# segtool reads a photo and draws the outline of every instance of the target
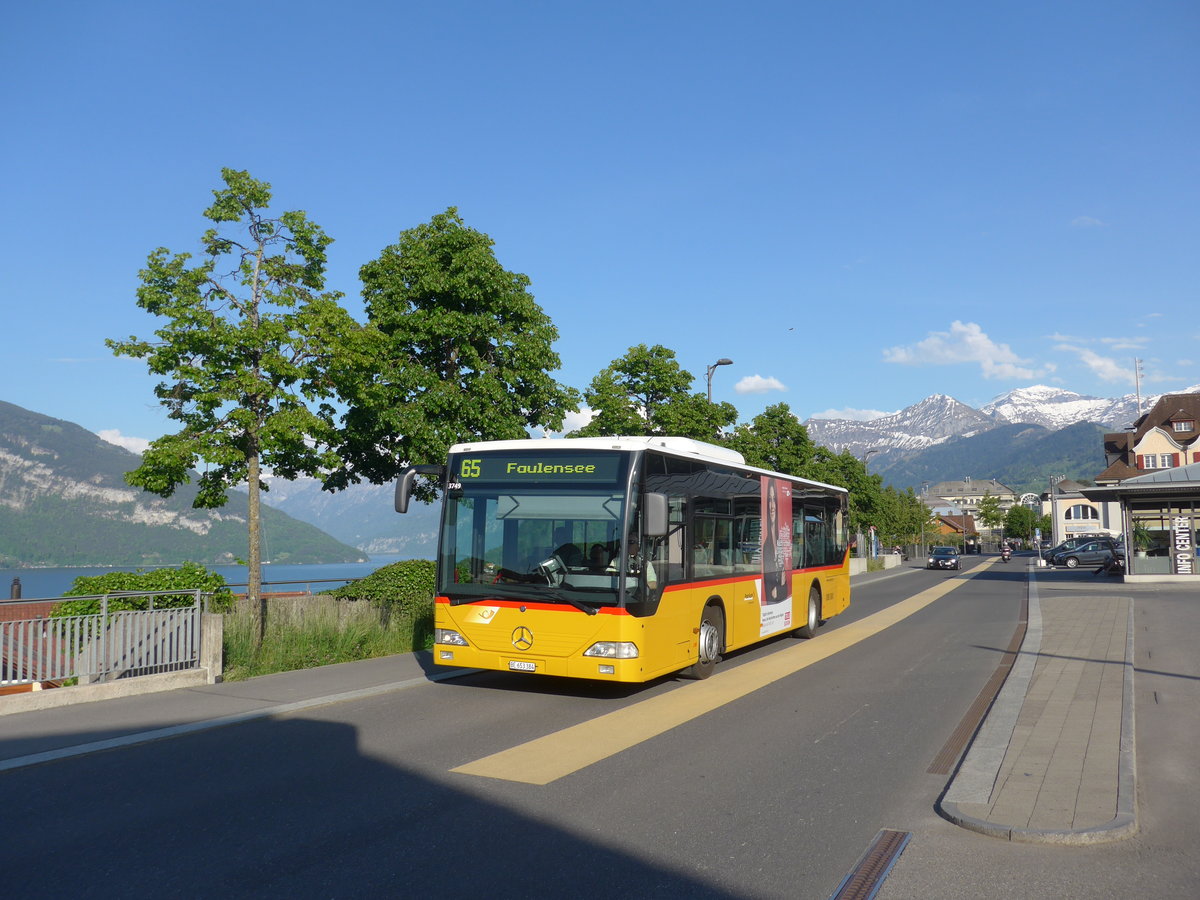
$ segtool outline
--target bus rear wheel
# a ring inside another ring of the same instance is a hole
[[[821,623],[819,614],[821,599],[820,591],[815,583],[810,588],[807,608],[805,625],[795,630],[794,635],[799,638],[806,639],[814,637],[818,628]]]
[[[698,631],[698,660],[684,671],[685,676],[698,680],[707,678],[712,674],[724,648],[724,617],[722,609],[715,605],[709,605],[704,609]]]

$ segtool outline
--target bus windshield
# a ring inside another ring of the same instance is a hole
[[[597,452],[544,455],[532,450],[454,455],[450,461],[439,570],[439,592],[455,603],[508,598],[571,604],[588,612],[601,605],[616,605],[624,592],[636,592],[639,580],[635,567],[625,564],[622,543],[627,514],[626,490],[628,454]]]

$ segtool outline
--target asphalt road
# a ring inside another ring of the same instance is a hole
[[[1051,893],[1025,893],[1018,866],[1044,862],[1053,873],[1079,849],[1017,847],[959,830],[932,811],[948,777],[926,771],[994,669],[1017,624],[1025,584],[1020,567],[992,566],[974,578],[913,568],[855,588],[851,609],[825,625],[814,641],[778,640],[727,659],[707,683],[669,679],[634,688],[486,673],[0,774],[0,807],[7,823],[0,853],[4,893],[13,897],[213,895],[272,897],[436,896],[449,897],[829,897],[882,827],[913,832],[913,839],[884,887],[883,898],[946,896],[1131,896],[1082,892],[1090,882],[1064,881]],[[667,718],[710,693],[724,673],[760,671],[776,672],[755,689],[543,783],[470,775],[456,770],[518,747],[512,771],[545,771],[536,753],[578,753],[581,747],[559,737],[600,721],[620,744],[622,724],[648,709]],[[953,579],[956,588],[894,624],[800,668],[778,664],[845,639],[877,612]],[[971,893],[957,892],[952,875],[981,872]],[[1186,864],[1175,864],[1170,878],[1188,878]],[[1087,848],[1094,860],[1112,849]],[[523,748],[545,738],[550,749]]]

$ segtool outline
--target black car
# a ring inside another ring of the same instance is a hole
[[[956,570],[960,568],[960,564],[959,555],[957,549],[953,547],[933,547],[927,562],[927,568],[950,569]]]

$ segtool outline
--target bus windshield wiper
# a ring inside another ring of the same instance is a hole
[[[567,603],[589,615],[597,615],[597,608],[574,598],[559,589],[548,586],[528,587],[518,587],[507,583],[502,589],[481,596],[451,595],[450,600],[452,606],[507,597],[536,601],[555,600]]]
[[[597,608],[587,604],[568,595],[560,590],[551,589],[551,595],[557,599],[568,603],[589,615],[597,615]]]

